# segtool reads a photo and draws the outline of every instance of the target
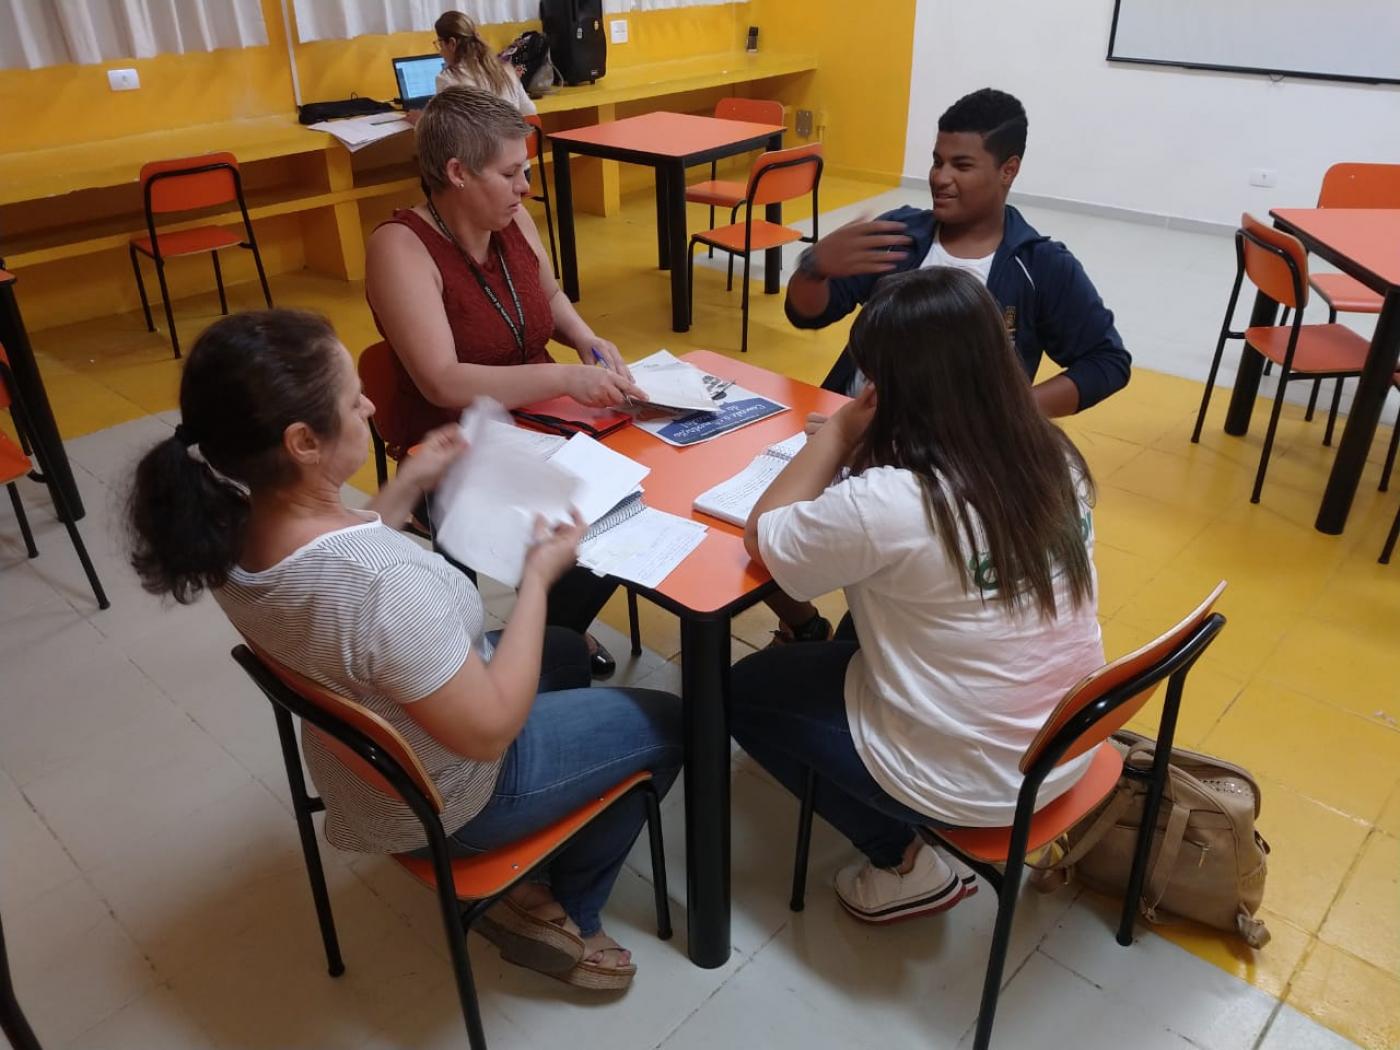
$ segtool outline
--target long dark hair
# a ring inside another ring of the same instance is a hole
[[[505,95],[512,87],[510,78],[515,75],[500,59],[480,35],[475,22],[465,13],[458,11],[447,11],[435,21],[437,39],[454,44],[453,61],[450,67],[453,71],[462,71],[474,76],[479,85],[499,95]]]
[[[250,508],[249,490],[278,488],[296,477],[282,446],[286,427],[301,421],[322,437],[334,437],[339,427],[334,373],[339,344],[331,325],[316,313],[280,309],[236,314],[215,322],[200,335],[189,355],[180,384],[181,422],[174,435],[153,447],[139,462],[128,503],[131,561],[147,592],[170,595],[179,603],[193,602],[204,588],[220,587],[241,555]]]
[[[1063,572],[1075,607],[1093,598],[1093,576],[1077,492],[1077,472],[1092,499],[1092,482],[1083,458],[1064,433],[1041,415],[1013,350],[997,303],[974,276],[953,268],[932,267],[885,279],[853,325],[849,346],[856,363],[876,388],[877,404],[858,462],[908,469],[920,477],[929,521],[970,592],[975,588],[1014,608],[1032,603],[1046,619],[1056,615],[1055,576]]]

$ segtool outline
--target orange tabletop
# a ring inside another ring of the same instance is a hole
[[[1309,209],[1273,209],[1271,214],[1279,227],[1302,238],[1311,250],[1346,270],[1369,287],[1384,295],[1388,288],[1400,287],[1400,209],[1313,208]]]
[[[581,145],[662,157],[684,157],[750,140],[781,134],[786,130],[783,126],[727,120],[681,113],[654,112],[586,127],[549,133],[551,140]]]
[[[762,567],[752,562],[744,548],[741,529],[692,509],[694,497],[742,470],[761,450],[802,430],[809,412],[832,413],[848,399],[842,396],[710,351],[694,351],[681,358],[716,377],[735,381],[741,386],[788,406],[788,410],[706,442],[679,449],[632,425],[605,437],[604,443],[652,469],[643,483],[647,505],[706,524],[709,529],[703,542],[649,595],[674,611],[707,614],[729,609],[768,583],[771,578]]]

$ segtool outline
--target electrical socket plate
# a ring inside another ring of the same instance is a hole
[[[795,130],[798,135],[804,137],[811,137],[813,130],[813,112],[809,109],[798,109],[796,113]]]
[[[1251,169],[1249,177],[1249,184],[1256,187],[1271,188],[1277,186],[1277,173],[1274,169],[1261,168]]]
[[[113,69],[107,71],[109,86],[112,91],[129,91],[139,89],[140,85],[138,73],[135,69],[127,68],[123,69]]]
[[[628,42],[629,36],[628,20],[624,18],[610,20],[611,42],[614,44],[624,44]]]

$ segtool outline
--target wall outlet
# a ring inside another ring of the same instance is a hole
[[[106,71],[111,91],[129,91],[139,89],[140,83],[137,71],[131,68],[115,69]]]
[[[798,135],[804,137],[810,137],[813,132],[813,112],[809,109],[798,109],[796,113],[795,126],[795,130]]]
[[[612,44],[624,44],[628,42],[629,38],[629,28],[628,21],[625,19],[614,19],[610,21],[610,31]]]
[[[1274,169],[1262,168],[1256,168],[1250,170],[1249,184],[1256,187],[1271,188],[1277,186],[1277,173]]]

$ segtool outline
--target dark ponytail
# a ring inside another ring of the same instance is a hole
[[[182,604],[194,601],[203,589],[221,587],[242,552],[252,492],[278,488],[296,479],[295,471],[283,449],[286,427],[303,421],[319,436],[334,437],[339,425],[335,376],[339,343],[329,323],[318,315],[293,309],[240,313],[215,322],[199,336],[185,364],[180,391],[181,423],[174,435],[153,447],[138,464],[128,506],[132,564],[148,592],[169,595]]]

